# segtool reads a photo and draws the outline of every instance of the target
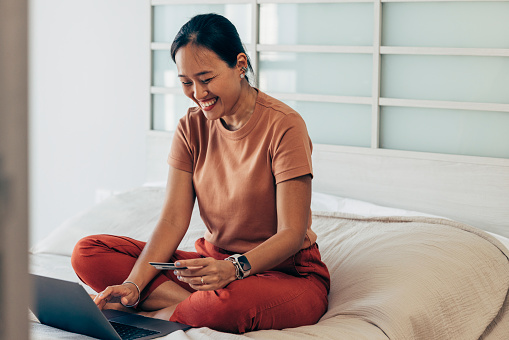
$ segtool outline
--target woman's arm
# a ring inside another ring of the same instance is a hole
[[[276,199],[278,222],[277,233],[261,244],[252,250],[244,254],[248,259],[251,265],[251,274],[258,273],[271,269],[299,251],[302,247],[304,242],[308,226],[310,210],[312,188],[310,175],[307,175],[282,182],[277,185],[277,195]]]
[[[151,236],[126,281],[131,281],[137,283],[141,291],[152,279],[158,271],[147,263],[150,261],[155,262],[167,262],[176,250],[188,229],[195,200],[195,196],[192,184],[192,175],[193,174],[170,167],[168,178],[166,198],[163,207],[160,218]]]
[[[271,269],[299,251],[302,247],[306,235],[309,219],[311,199],[311,175],[307,175],[282,182],[277,185],[277,197],[276,201],[278,221],[277,233],[255,248],[244,254],[248,259],[251,265],[251,274],[259,273]],[[190,284],[192,288],[199,290],[213,290],[222,288],[236,279],[234,263],[227,261],[223,261],[207,258],[205,259],[194,259],[178,261],[184,266],[191,267],[203,267],[198,269],[177,270],[177,274],[182,281]]]
[[[159,220],[150,238],[136,262],[130,274],[125,280],[136,284],[141,292],[144,288],[153,278],[158,271],[149,264],[148,261],[159,262],[167,262],[174,253],[184,236],[189,226],[190,221],[195,199],[195,195],[192,182],[192,175],[193,174],[170,167],[165,200]],[[121,297],[123,305],[131,305],[137,302],[138,297],[138,293],[134,285],[128,284],[108,287],[96,297],[95,302],[101,309],[111,297]]]

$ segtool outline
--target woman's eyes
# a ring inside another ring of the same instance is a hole
[[[210,83],[210,81],[215,77],[210,77],[212,78],[208,78],[200,81],[204,84],[206,84]],[[183,81],[182,83],[184,86],[188,86],[192,85],[192,81],[186,82]]]

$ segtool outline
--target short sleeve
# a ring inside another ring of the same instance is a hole
[[[309,174],[313,176],[311,155],[312,153],[312,144],[308,134],[306,126],[304,121],[299,114],[294,113],[288,115],[282,120],[277,128],[276,139],[274,145],[272,164],[272,170],[277,184],[284,181]]]
[[[188,115],[186,115],[179,120],[178,126],[174,134],[169,155],[167,161],[169,165],[177,169],[188,172],[193,173],[193,148],[191,144],[190,129]]]

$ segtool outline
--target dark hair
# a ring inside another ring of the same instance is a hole
[[[212,13],[196,15],[185,24],[181,28],[177,34],[171,46],[171,57],[175,63],[175,55],[180,48],[192,43],[198,46],[204,47],[214,52],[232,69],[237,63],[237,57],[239,53],[245,53],[247,58],[248,68],[252,73],[253,71],[250,60],[245,50],[235,26],[226,18],[217,14]]]

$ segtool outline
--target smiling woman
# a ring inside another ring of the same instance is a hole
[[[330,279],[328,269],[322,261],[316,242],[317,236],[311,228],[310,210],[312,169],[311,158],[312,145],[303,119],[295,110],[250,85],[246,75],[251,65],[235,28],[229,20],[216,13],[195,16],[179,30],[171,49],[184,94],[196,103],[179,122],[168,159],[169,169],[166,198],[160,218],[148,243],[125,237],[106,235],[93,235],[80,240],[74,249],[72,259],[73,266],[80,279],[100,294],[94,300],[100,308],[136,308],[142,314],[199,327],[208,327],[222,331],[238,333],[261,329],[278,329],[315,324],[327,310]],[[207,228],[204,236],[195,242],[196,252],[176,250],[188,230],[193,207],[197,198],[201,216]],[[148,262],[175,262],[177,269],[173,272],[156,270]],[[123,306],[113,303],[119,297]]]
[[[198,15],[181,28],[172,45],[171,52],[172,59],[176,64],[185,95],[198,104],[208,119],[212,120],[220,118],[224,126],[231,130],[237,130],[247,122],[252,114],[257,95],[256,90],[250,86],[246,71],[252,70],[252,66],[234,26],[227,19],[217,15]]]
[[[245,124],[252,115],[257,95],[257,91],[249,85],[245,78],[248,62],[246,54],[241,52],[237,55],[235,67],[231,67],[214,52],[193,42],[192,41],[178,50],[175,55],[175,60],[185,95],[198,104],[206,118],[210,120],[220,119],[223,124],[230,130],[237,130]]]

